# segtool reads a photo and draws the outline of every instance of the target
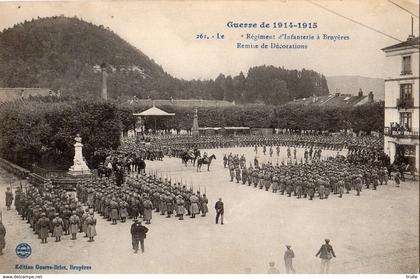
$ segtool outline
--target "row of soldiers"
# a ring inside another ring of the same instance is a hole
[[[307,197],[312,200],[317,192],[321,199],[327,198],[331,193],[338,194],[341,199],[344,193],[348,193],[354,189],[359,196],[362,189],[363,183],[367,188],[371,187],[375,191],[380,184],[388,184],[388,178],[387,171],[385,167],[369,165],[356,165],[350,162],[343,156],[338,156],[334,158],[330,157],[324,161],[318,161],[310,164],[305,163],[274,166],[270,163],[264,164],[260,167],[254,167],[250,164],[249,168],[242,169],[237,166],[229,171],[231,180],[245,185],[263,188],[267,191],[271,188],[273,193],[287,194],[290,198],[292,194],[298,198]]]
[[[117,224],[118,221],[125,222],[128,218],[133,219],[142,218],[147,224],[151,224],[153,211],[169,218],[174,215],[180,220],[184,220],[184,215],[194,218],[199,214],[204,217],[208,211],[208,200],[206,193],[202,194],[198,190],[195,194],[192,188],[188,189],[184,184],[182,187],[180,183],[172,185],[170,180],[155,177],[156,175],[145,174],[134,177],[128,177],[123,185],[119,187],[110,179],[104,177],[88,181],[81,182],[78,186],[76,191],[78,199],[84,204],[96,211],[102,216],[113,224]]]
[[[64,190],[53,187],[49,181],[41,188],[30,185],[23,190],[23,187],[19,187],[15,192],[15,207],[22,220],[26,220],[35,233],[41,239],[42,243],[47,243],[48,236],[55,237],[56,242],[60,242],[63,235],[71,235],[71,240],[76,240],[77,233],[84,233],[85,237],[89,238],[89,242],[93,242],[96,235],[96,219],[93,212],[83,208],[81,204]]]
[[[315,148],[333,150],[342,150],[344,147],[352,150],[362,150],[373,146],[379,148],[383,146],[383,139],[372,136],[363,136],[357,137],[350,135],[319,135],[295,133],[280,133],[282,134],[264,135],[242,135],[228,136],[224,137],[219,135],[211,136],[202,136],[198,137],[186,136],[181,137],[179,136],[152,139],[152,145],[163,147],[165,155],[170,154],[175,151],[183,150],[193,148],[204,149],[234,147],[267,146],[285,146],[305,148]]]

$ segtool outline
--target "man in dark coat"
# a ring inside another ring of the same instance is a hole
[[[336,257],[336,256],[334,252],[333,247],[329,244],[330,240],[329,239],[325,239],[325,244],[323,244],[317,253],[316,256],[317,257],[319,256],[321,259],[321,268],[320,273],[329,273],[330,259],[331,261],[332,257]]]
[[[134,222],[131,227],[132,243],[134,253],[137,253],[139,248],[139,242],[140,242],[142,253],[144,253],[144,240],[148,231],[148,228],[147,228],[140,223],[142,222],[135,218]]]
[[[224,205],[221,198],[219,198],[215,205],[216,215],[216,224],[218,224],[219,217],[221,218],[221,222],[222,226],[224,224],[223,221],[224,209]]]
[[[7,187],[7,190],[5,194],[5,203],[8,211],[9,210],[10,210],[13,200],[14,199],[13,194],[10,188],[11,187]]]

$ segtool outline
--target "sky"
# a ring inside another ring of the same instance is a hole
[[[245,75],[250,67],[262,65],[271,65],[284,67],[288,69],[312,69],[327,76],[344,75],[355,75],[380,78],[385,76],[385,54],[380,49],[398,43],[398,41],[359,25],[349,20],[332,13],[306,0],[296,1],[278,0],[280,1],[125,1],[9,2],[0,2],[0,30],[33,18],[63,15],[71,17],[75,16],[89,22],[109,28],[163,67],[165,71],[176,77],[188,80],[216,78],[220,73],[227,75],[236,75],[242,71]],[[312,0],[317,4],[342,15],[364,24],[402,41],[406,40],[411,31],[411,15],[388,0],[340,0]],[[308,44],[308,49],[238,49],[236,43],[257,44],[263,43],[242,39],[247,33],[265,35],[295,34],[299,35],[320,34],[349,36],[350,40],[330,41],[326,40],[304,41],[273,41],[281,43]],[[270,23],[271,27],[274,22],[317,23],[318,29],[275,29],[271,28],[237,29],[226,27],[229,21],[240,23]],[[418,15],[418,0],[393,0],[391,1]],[[196,40],[198,33],[216,37],[217,33],[224,35],[224,39]],[[414,35],[419,36],[419,18],[414,16]]]

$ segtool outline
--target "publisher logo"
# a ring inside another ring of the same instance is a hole
[[[20,258],[24,259],[29,257],[31,255],[32,251],[32,249],[30,245],[26,243],[21,243],[17,245],[16,250],[16,255]]]

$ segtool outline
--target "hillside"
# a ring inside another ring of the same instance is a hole
[[[336,92],[336,89],[338,89],[340,93],[345,94],[357,95],[360,88],[361,88],[366,96],[371,90],[374,93],[375,99],[379,99],[384,100],[384,95],[385,87],[384,80],[380,78],[373,78],[358,76],[331,76],[327,78],[327,82],[331,92],[334,93]]]
[[[17,24],[0,32],[0,87],[48,88],[54,91],[60,90],[62,96],[99,97],[101,86],[101,65],[106,65],[108,74],[108,94],[110,98],[124,100],[136,96],[141,99],[213,99],[239,103],[253,103],[280,104],[297,98],[328,94],[328,86],[324,76],[314,71],[304,69],[300,71],[265,65],[250,68],[246,75],[228,76],[221,74],[214,80],[197,80],[187,81],[173,78],[151,59],[107,28],[95,25],[76,18],[59,17],[39,18]]]

